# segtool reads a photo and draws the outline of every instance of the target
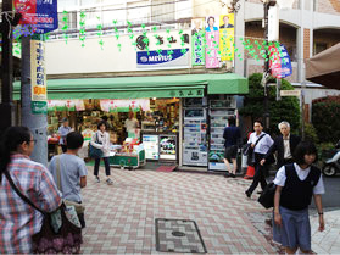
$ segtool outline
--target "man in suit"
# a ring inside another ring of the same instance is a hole
[[[285,165],[293,162],[293,160],[292,156],[294,153],[296,146],[300,143],[301,139],[298,135],[290,134],[290,124],[287,122],[281,122],[278,126],[280,130],[281,134],[281,135],[277,137],[274,141],[274,143],[270,148],[261,163],[262,164],[267,161],[265,160],[276,151],[278,152],[278,168],[279,168]]]
[[[223,19],[224,24],[221,26],[220,27],[221,29],[226,28],[234,28],[234,25],[229,23],[229,16],[224,16]]]

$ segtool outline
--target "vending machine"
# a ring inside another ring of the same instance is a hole
[[[183,137],[183,166],[207,166],[207,159],[208,155],[207,146],[207,129],[206,106],[206,102],[205,98],[188,98],[184,100],[184,110],[183,114],[184,118],[183,123],[184,128]]]
[[[235,99],[231,96],[223,96],[223,95],[216,98],[212,98],[209,102],[209,106],[208,110],[209,116],[209,142],[210,140],[209,146],[208,169],[210,171],[224,171],[226,170],[224,162],[224,141],[223,136],[224,128],[229,127],[228,118],[232,116],[236,117],[235,116]],[[231,165],[232,168],[232,162]]]

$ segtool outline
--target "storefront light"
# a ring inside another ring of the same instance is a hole
[[[152,97],[152,100],[157,100],[157,97]]]

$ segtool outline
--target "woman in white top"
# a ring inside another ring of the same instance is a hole
[[[104,159],[105,165],[105,169],[107,178],[106,182],[109,186],[110,185],[114,184],[110,177],[111,174],[109,162],[110,150],[110,136],[106,131],[106,122],[102,121],[97,126],[97,132],[92,136],[90,144],[94,146],[96,148],[102,150],[103,154],[102,158]],[[97,183],[100,183],[99,172],[100,162],[101,158],[100,157],[96,157],[95,159],[94,174],[96,178]]]

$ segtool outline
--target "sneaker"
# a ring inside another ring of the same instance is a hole
[[[96,183],[100,183],[100,178],[96,176]]]
[[[113,181],[109,178],[108,177],[106,181],[107,185],[113,185]]]
[[[248,198],[250,198],[252,194],[249,190],[246,190],[245,193]]]

